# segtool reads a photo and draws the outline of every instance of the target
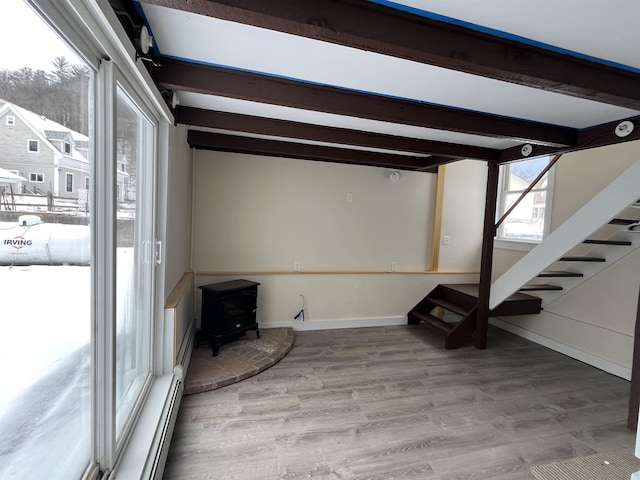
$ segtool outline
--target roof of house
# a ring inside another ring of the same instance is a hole
[[[50,148],[58,152],[61,156],[85,163],[89,161],[79,151],[76,147],[85,148],[81,145],[88,145],[89,139],[87,136],[66,127],[52,120],[12,103],[4,101],[4,104],[0,108],[0,115],[3,115],[6,111],[11,110],[19,117],[35,132],[45,141]],[[69,137],[73,140],[72,145],[71,154],[66,154],[51,143],[51,140],[63,140]]]

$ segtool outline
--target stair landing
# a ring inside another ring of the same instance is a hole
[[[539,314],[542,309],[541,305],[542,299],[538,297],[522,293],[516,292],[508,297],[506,300],[490,312],[490,316],[509,316],[516,315]],[[477,304],[479,288],[479,284],[443,284],[439,286],[468,298],[469,305]]]

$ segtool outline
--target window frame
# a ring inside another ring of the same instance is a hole
[[[39,147],[40,143],[41,142],[37,139],[28,139],[27,142],[27,152],[30,153],[39,153],[40,151]],[[35,150],[31,150],[32,142],[34,142],[35,146]]]
[[[29,182],[34,183],[44,183],[44,173],[40,172],[29,172]],[[36,179],[39,175],[41,178],[41,180]],[[33,177],[37,177],[36,178],[34,181]]]
[[[74,174],[71,172],[65,172],[65,192],[68,193],[73,193],[74,189]],[[69,190],[69,178],[71,181],[71,187]]]
[[[165,325],[164,304],[165,267],[163,262],[155,266],[154,312],[151,335],[152,355],[152,372],[146,394],[139,397],[139,405],[121,442],[115,445],[114,390],[105,387],[114,376],[115,354],[115,317],[114,266],[115,212],[117,173],[114,124],[116,79],[121,76],[130,88],[127,93],[139,99],[139,105],[148,111],[156,124],[154,165],[155,169],[155,186],[154,215],[156,240],[164,242],[166,237],[167,167],[169,156],[170,128],[174,123],[173,115],[151,81],[145,68],[136,58],[126,34],[106,2],[91,0],[27,0],[67,41],[94,72],[93,92],[90,113],[93,118],[89,152],[93,157],[92,178],[100,180],[92,183],[89,196],[93,213],[91,226],[93,242],[92,263],[95,267],[92,285],[92,310],[94,330],[92,335],[93,379],[93,459],[85,475],[85,479],[95,479],[103,473],[121,470],[122,478],[134,478],[132,473],[145,466],[146,456],[139,456],[140,448],[151,448],[151,440],[155,431],[159,406],[168,400],[171,386],[171,378],[175,379],[173,368],[173,331]]]
[[[503,237],[502,234],[504,223],[498,227],[494,241],[495,248],[520,251],[530,251],[542,241],[551,231],[551,220],[553,209],[553,196],[556,166],[554,165],[547,173],[546,197],[544,208],[545,213],[542,238],[540,241]],[[497,205],[496,212],[496,223],[506,211],[504,198],[509,192],[505,190],[508,172],[510,171],[507,167],[517,162],[512,162],[500,165]],[[521,161],[535,160],[536,158],[524,159]],[[541,191],[541,189],[534,189],[531,193],[535,191]],[[550,162],[553,157],[548,157]]]
[[[15,126],[15,116],[11,115],[7,115],[5,119],[6,123],[6,125],[11,126]]]
[[[72,146],[70,142],[66,141],[64,141],[63,144],[63,152],[68,155],[70,155],[72,152]]]

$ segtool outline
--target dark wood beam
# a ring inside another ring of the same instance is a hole
[[[628,415],[627,428],[635,433],[638,426],[638,418],[640,403],[640,294],[639,292],[637,307],[636,319],[634,333],[634,342],[631,379],[630,394],[628,410]]]
[[[521,146],[513,147],[501,151],[499,162],[501,163],[546,155],[554,155],[568,153],[592,148],[605,146],[632,141],[640,140],[640,116],[625,119],[635,125],[633,130],[629,135],[622,137],[615,134],[616,128],[623,120],[620,120],[578,130],[575,145],[563,147],[554,147],[539,145],[532,145],[532,152],[529,156],[524,157],[521,152]]]
[[[575,144],[575,129],[435,105],[303,82],[217,66],[204,65],[166,58],[158,59],[160,65],[153,70],[153,78],[158,86],[172,90],[179,90],[240,99],[257,102],[383,121],[492,137],[514,139],[526,142],[558,146]]]
[[[500,151],[494,149],[412,138],[318,125],[233,113],[209,110],[191,107],[178,106],[176,110],[176,118],[178,123],[189,125],[221,129],[240,132],[306,140],[328,142],[356,146],[361,146],[441,156],[443,163],[450,161],[459,159],[498,160]]]
[[[364,0],[315,0],[311,2],[293,2],[287,0],[174,0],[144,0],[144,2],[305,37],[483,76],[521,85],[640,110],[640,75],[635,72],[572,56],[472,29],[414,14]]]
[[[490,312],[489,304],[490,300],[494,239],[496,233],[495,218],[496,214],[499,178],[499,164],[492,162],[488,162],[487,180],[483,232],[483,239],[481,251],[481,265],[475,335],[475,346],[479,349],[485,349],[487,345],[488,324]]]
[[[437,162],[443,160],[439,157],[420,157],[405,155],[380,153],[360,150],[314,145],[215,133],[193,130],[188,131],[187,142],[192,148],[210,150],[291,158],[338,163],[383,167],[396,169],[433,172],[437,171]]]

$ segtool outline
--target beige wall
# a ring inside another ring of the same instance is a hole
[[[480,268],[480,258],[482,243],[487,171],[486,162],[466,160],[445,165],[445,185],[443,202],[442,235],[450,238],[450,245],[440,245],[439,271],[473,271],[478,272]]]
[[[627,168],[640,159],[640,141],[635,141],[606,147],[602,147],[575,153],[563,155],[556,165],[556,171],[551,222],[552,231],[561,224],[597,193],[623,172]]]
[[[165,299],[176,285],[184,273],[189,270],[191,234],[192,160],[192,154],[186,140],[187,129],[183,126],[170,128],[171,135],[168,171],[167,214],[167,230],[165,264]]]
[[[296,328],[324,328],[406,322],[405,314],[438,283],[468,283],[477,281],[477,274],[445,274],[423,273],[428,267],[434,208],[436,175],[416,172],[401,172],[401,179],[395,184],[388,179],[388,169],[226,153],[198,151],[196,156],[194,261],[198,274],[197,285],[242,278],[259,282],[258,321],[265,326],[292,325]],[[466,233],[456,230],[452,224],[456,218],[463,218],[462,211],[469,212],[469,202],[476,203],[465,190],[460,197],[450,196],[445,217],[457,242],[452,245],[474,245]],[[485,187],[477,165],[470,163],[466,166],[451,167],[451,189],[459,180],[465,185],[479,182]],[[464,272],[477,264],[477,254],[454,254],[447,258],[447,265],[456,271]],[[302,294],[306,302],[306,323],[292,320],[302,305]],[[293,273],[293,261],[301,262],[301,273]],[[211,275],[211,272],[243,272],[237,275]],[[392,261],[398,262],[398,272],[390,273]],[[352,194],[352,202],[347,202],[347,192]]]
[[[633,338],[640,281],[640,252],[636,251],[621,260],[551,304],[547,305],[541,315],[526,317],[508,317],[501,320],[536,334],[628,369],[632,367]],[[552,229],[559,225],[636,160],[640,158],[640,141],[565,155],[559,161],[556,167],[552,212]],[[494,278],[523,256],[524,252],[496,249],[494,259]]]
[[[478,276],[474,274],[398,274],[295,274],[222,276],[198,275],[198,285],[202,285],[241,278],[260,283],[258,298],[257,321],[264,326],[292,326],[297,329],[332,328],[339,328],[392,323],[401,324],[406,323],[406,313],[439,283],[471,283],[477,281]],[[301,294],[305,299],[305,322],[292,319],[302,307]],[[198,290],[197,310],[200,308],[200,291]]]
[[[218,152],[198,151],[196,159],[195,240],[194,251],[195,265],[198,271],[291,272],[295,261],[300,263],[302,271],[391,271],[391,262],[397,262],[399,271],[423,271],[428,267],[435,184],[435,174],[402,171],[400,180],[393,184],[387,176],[391,170],[378,168]],[[353,201],[346,202],[349,192]]]

